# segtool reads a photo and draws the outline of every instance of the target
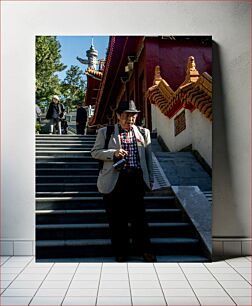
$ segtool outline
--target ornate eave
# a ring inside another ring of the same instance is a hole
[[[89,68],[86,69],[85,73],[86,75],[95,79],[101,81],[103,74],[103,72],[101,71],[96,70],[89,67]]]
[[[106,58],[105,66],[103,74],[100,85],[100,88],[96,104],[94,115],[90,121],[90,125],[100,125],[105,124],[108,122],[113,122],[114,110],[119,102],[118,97],[119,99],[117,88],[121,88],[122,77],[125,73],[125,66],[128,62],[128,55],[137,54],[137,52],[142,45],[142,41],[145,37],[135,37],[131,38],[128,36],[111,36],[109,42],[108,50]],[[119,93],[119,95],[124,93],[123,91]]]
[[[187,68],[187,72],[185,80],[177,90],[173,91],[169,85],[161,76],[160,71],[160,67],[156,65],[155,72],[154,85],[148,89],[146,94],[152,104],[155,104],[166,117],[172,118],[180,109],[185,108],[190,110],[191,112],[197,109],[208,119],[212,122],[212,79],[210,75],[205,72],[200,75],[196,69],[195,61],[193,57],[189,57],[188,62]]]
[[[97,122],[98,112],[100,108],[101,100],[101,96],[103,95],[106,79],[109,72],[109,68],[112,57],[113,52],[115,43],[115,36],[111,37],[110,36],[108,53],[106,58],[105,67],[103,75],[101,82],[100,90],[96,106],[95,112],[92,118],[90,118],[90,125],[97,125]]]
[[[86,106],[91,105],[95,105],[96,103],[98,94],[100,87],[102,76],[102,71],[98,71],[90,67],[86,69],[85,73],[87,76],[87,89],[85,99],[85,104]]]

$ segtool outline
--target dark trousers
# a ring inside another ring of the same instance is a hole
[[[103,195],[106,210],[108,218],[111,235],[112,246],[115,254],[115,256],[127,256],[129,253],[129,248],[130,244],[129,237],[132,236],[132,245],[133,249],[136,253],[141,255],[145,252],[150,252],[150,242],[148,225],[145,218],[144,198],[145,190],[145,185],[141,169],[129,172],[121,172],[115,188],[111,193]]]
[[[80,124],[76,125],[76,130],[78,135],[79,134],[84,135],[84,132],[86,123],[78,123]]]

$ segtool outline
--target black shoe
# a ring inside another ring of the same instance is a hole
[[[143,253],[143,258],[145,262],[156,262],[157,261],[156,256],[150,253]]]
[[[118,256],[115,258],[116,262],[127,262],[128,259],[127,256]]]

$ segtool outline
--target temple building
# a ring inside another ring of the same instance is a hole
[[[190,37],[178,36],[111,36],[109,41],[108,52],[103,73],[99,79],[99,88],[98,95],[94,96],[95,87],[91,83],[87,90],[87,98],[92,94],[95,102],[95,113],[88,124],[98,127],[116,122],[115,109],[122,100],[133,99],[141,112],[138,117],[138,124],[145,126],[156,133],[170,151],[178,151],[186,149],[196,150],[211,169],[212,163],[212,43],[210,36],[194,36]]]

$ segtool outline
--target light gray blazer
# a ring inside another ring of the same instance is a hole
[[[98,132],[95,143],[91,151],[92,158],[98,159],[104,161],[103,168],[100,170],[97,182],[97,186],[100,193],[106,194],[112,192],[115,186],[119,176],[119,171],[114,169],[112,165],[114,164],[113,157],[114,153],[116,150],[121,148],[121,144],[119,134],[119,129],[118,124],[115,124],[115,129],[111,136],[110,140],[108,144],[108,149],[104,149],[106,136],[106,127],[99,129]],[[150,131],[145,128],[140,127],[142,134],[134,124],[133,128],[137,141],[137,146],[139,154],[140,162],[143,173],[143,178],[147,186],[151,189],[151,184],[152,186],[154,180],[153,177],[152,154],[151,145]],[[143,137],[142,133],[145,135]]]

